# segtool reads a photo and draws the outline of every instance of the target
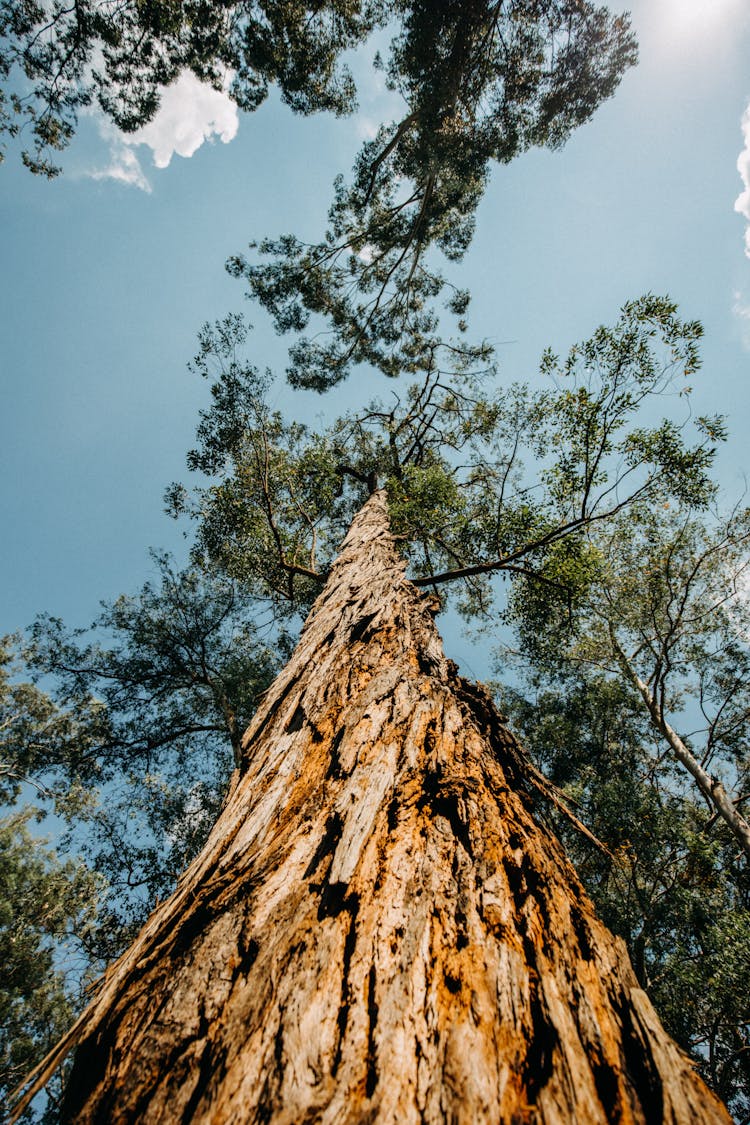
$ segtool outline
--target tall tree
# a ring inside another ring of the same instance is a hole
[[[649,298],[630,304],[616,328],[596,333],[597,368],[586,362],[590,344],[574,350],[559,391],[539,397],[521,391],[487,393],[469,376],[450,381],[436,372],[386,409],[380,403],[316,436],[268,411],[257,372],[237,361],[231,323],[204,334],[201,358],[221,365],[190,465],[220,477],[198,496],[199,552],[233,565],[236,577],[283,613],[309,604],[323,584],[296,653],[266,697],[243,742],[239,777],[203,852],[105,980],[95,1002],[38,1077],[43,1080],[73,1042],[80,1041],[66,1111],[70,1119],[157,1117],[167,1103],[192,1120],[222,1108],[258,1120],[302,1119],[316,1111],[333,1121],[367,1108],[387,1121],[400,1112],[440,1121],[453,1112],[480,1121],[501,1104],[513,1112],[601,1120],[680,1120],[727,1119],[662,1033],[620,946],[599,926],[570,868],[531,814],[530,792],[560,801],[505,731],[486,694],[460,680],[444,659],[431,619],[440,598],[419,596],[417,583],[438,590],[451,579],[464,585],[468,612],[486,607],[488,575],[505,573],[557,589],[589,567],[581,530],[645,497],[709,498],[712,436],[703,424],[692,448],[672,423],[641,427],[632,413],[644,398],[695,368],[698,326],[679,322],[671,303]],[[399,541],[417,576],[410,584],[394,551],[381,491],[356,516],[342,556],[334,562],[333,537],[379,480],[386,480]],[[534,433],[543,471],[523,475],[517,451],[525,434]],[[473,1086],[466,1060],[484,1060]]]
[[[356,517],[290,661],[268,693],[244,739],[244,769],[205,848],[123,958],[109,972],[91,1006],[36,1078],[43,1082],[74,1042],[79,1043],[63,1110],[70,1121],[209,1120],[223,1116],[252,1121],[428,1121],[540,1120],[728,1122],[727,1113],[665,1034],[631,969],[624,948],[602,927],[556,841],[534,823],[525,758],[484,693],[461,679],[446,659],[433,622],[434,604],[409,583],[389,531],[385,495],[377,491]]]

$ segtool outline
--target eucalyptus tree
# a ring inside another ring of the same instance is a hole
[[[433,619],[449,580],[462,587],[465,613],[487,612],[495,573],[555,590],[588,586],[587,529],[645,501],[707,503],[715,428],[699,421],[692,440],[671,420],[646,426],[637,415],[639,404],[696,369],[699,326],[680,321],[671,302],[649,296],[626,306],[619,322],[574,351],[562,367],[548,354],[544,372],[558,372],[563,385],[546,391],[496,390],[476,372],[430,372],[391,404],[375,403],[318,433],[285,421],[264,403],[262,377],[237,354],[238,320],[204,331],[197,367],[219,367],[190,464],[215,478],[192,499],[176,486],[169,495],[175,508],[191,508],[199,523],[195,561],[223,567],[252,595],[287,619],[312,605],[297,648],[265,696],[242,742],[239,769],[206,845],[104,980],[93,1002],[32,1079],[27,1099],[77,1045],[62,1114],[69,1121],[171,1116],[198,1121],[220,1113],[249,1120],[496,1120],[523,1114],[570,1121],[729,1119],[663,1031],[624,951],[596,918],[571,867],[532,811],[535,799],[548,799],[581,832],[584,828],[507,730],[485,690],[462,679],[443,653]],[[521,466],[521,449],[537,454],[537,465]],[[340,554],[333,544],[348,524]]]
[[[64,1121],[209,1120],[222,1116],[252,1121],[492,1121],[536,1117],[541,1120],[730,1121],[724,1109],[666,1034],[630,966],[625,949],[600,923],[558,844],[532,817],[527,763],[484,692],[462,680],[444,656],[433,620],[435,606],[408,581],[388,528],[385,493],[378,489],[357,514],[292,657],[265,698],[244,739],[245,763],[204,849],[120,960],[111,967],[87,1010],[38,1071],[27,1098],[77,1044],[63,1106]]]

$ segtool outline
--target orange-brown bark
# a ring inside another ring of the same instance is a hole
[[[633,973],[624,945],[601,925],[557,841],[536,822],[524,787],[522,754],[484,693],[461,679],[445,657],[427,602],[407,580],[388,533],[384,498],[377,493],[357,517],[290,663],[269,691],[244,740],[245,763],[205,849],[104,981],[101,991],[62,1050],[79,1041],[65,1106],[68,1120],[78,1122],[333,1123],[642,1123],[728,1123],[729,1116],[665,1033]]]

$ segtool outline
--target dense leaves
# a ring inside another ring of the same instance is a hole
[[[263,102],[271,84],[279,87],[283,98],[296,112],[348,112],[354,106],[354,86],[350,73],[340,60],[344,51],[360,42],[385,15],[385,5],[375,0],[272,0],[215,3],[210,0],[131,0],[83,0],[40,3],[35,0],[2,0],[0,7],[0,79],[5,80],[8,93],[0,92],[0,130],[16,137],[25,126],[30,129],[32,145],[21,154],[29,170],[53,177],[59,170],[51,158],[68,144],[76,128],[79,111],[95,103],[118,127],[130,133],[155,116],[162,90],[186,70],[219,89],[229,82],[231,95],[243,109],[253,110]]]
[[[67,773],[78,772],[87,754],[90,737],[97,729],[100,708],[94,699],[81,700],[77,713],[68,712],[36,685],[20,678],[22,673],[28,671],[21,655],[20,637],[0,637],[0,799],[9,806],[20,797],[24,785],[35,787],[45,797],[49,789],[39,781],[40,775],[59,769]]]
[[[30,170],[53,176],[58,170],[49,155],[66,147],[75,129],[79,110],[94,103],[124,131],[133,131],[155,116],[161,91],[185,70],[229,93],[244,110],[255,110],[275,84],[294,111],[348,113],[356,104],[354,82],[340,56],[386,22],[396,30],[386,68],[388,85],[403,99],[404,117],[381,127],[359,152],[350,186],[337,179],[326,233],[320,242],[307,244],[292,235],[251,244],[261,254],[259,263],[237,256],[230,260],[229,271],[248,280],[252,294],[270,311],[280,332],[301,333],[313,318],[323,317],[325,333],[297,339],[291,349],[290,381],[322,390],[344,378],[357,364],[370,363],[392,377],[431,370],[437,352],[448,352],[470,364],[486,359],[486,346],[442,339],[436,300],[447,284],[428,253],[434,246],[453,262],[463,255],[473,236],[475,213],[493,162],[506,163],[533,146],[559,147],[614,91],[637,54],[628,19],[588,0],[440,0],[349,0],[213,3],[202,0],[110,3],[106,0],[45,5],[29,0],[2,0],[0,7],[0,74],[9,92],[0,95],[0,130],[16,137],[27,126],[33,144],[22,155]],[[450,286],[445,304],[463,333],[469,293]]]
[[[173,512],[189,510],[197,521],[197,558],[208,558],[284,613],[309,603],[355,510],[374,487],[387,486],[394,529],[402,538],[417,584],[436,586],[460,579],[467,613],[485,612],[490,602],[489,577],[498,572],[523,576],[569,600],[586,571],[589,546],[581,532],[638,502],[707,501],[713,490],[708,473],[719,432],[700,421],[692,427],[692,442],[677,419],[646,425],[640,409],[696,372],[699,325],[681,322],[671,301],[651,296],[627,304],[614,328],[601,328],[562,363],[547,352],[542,363],[541,386],[499,387],[492,371],[433,370],[386,403],[376,403],[343,417],[319,434],[285,420],[266,405],[264,377],[238,357],[247,331],[236,317],[203,331],[196,367],[205,376],[214,375],[212,406],[203,414],[189,465],[214,479],[192,497],[177,485],[168,493]]]
[[[614,92],[625,70],[636,61],[636,47],[627,19],[585,0],[473,0],[463,3],[414,0],[391,5],[401,28],[393,42],[387,73],[388,85],[403,98],[406,113],[400,121],[382,125],[375,138],[365,143],[356,161],[352,184],[337,179],[328,228],[322,241],[309,245],[290,235],[250,246],[260,254],[258,262],[238,256],[229,261],[229,271],[248,280],[252,294],[273,315],[278,331],[300,333],[315,319],[316,336],[298,338],[290,350],[289,378],[293,384],[324,390],[347,376],[358,363],[369,363],[393,377],[431,370],[437,352],[446,350],[462,355],[469,363],[483,359],[484,349],[442,339],[436,300],[446,284],[427,252],[435,246],[452,262],[461,258],[472,239],[476,211],[493,162],[506,163],[533,146],[559,147]],[[463,331],[469,293],[450,287],[446,307],[458,317],[457,329]]]
[[[104,882],[77,859],[62,862],[28,826],[33,810],[0,819],[0,1106],[7,1104],[10,1091],[22,1080],[40,1055],[46,1052],[67,1029],[80,1003],[80,992],[95,949],[95,913]],[[59,1091],[53,1087],[48,1094],[53,1104]],[[6,1119],[0,1107],[0,1120]]]

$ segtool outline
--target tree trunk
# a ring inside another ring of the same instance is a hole
[[[65,1120],[78,1122],[325,1123],[586,1123],[730,1122],[727,1113],[664,1031],[634,975],[624,945],[601,925],[557,840],[535,822],[523,777],[523,756],[484,692],[460,678],[444,656],[427,600],[408,582],[389,533],[384,496],[377,492],[357,516],[292,658],[267,694],[244,740],[244,765],[206,846],[124,956],[110,969],[94,1002],[36,1079],[41,1084],[75,1042],[78,1046],[67,1090]]]

